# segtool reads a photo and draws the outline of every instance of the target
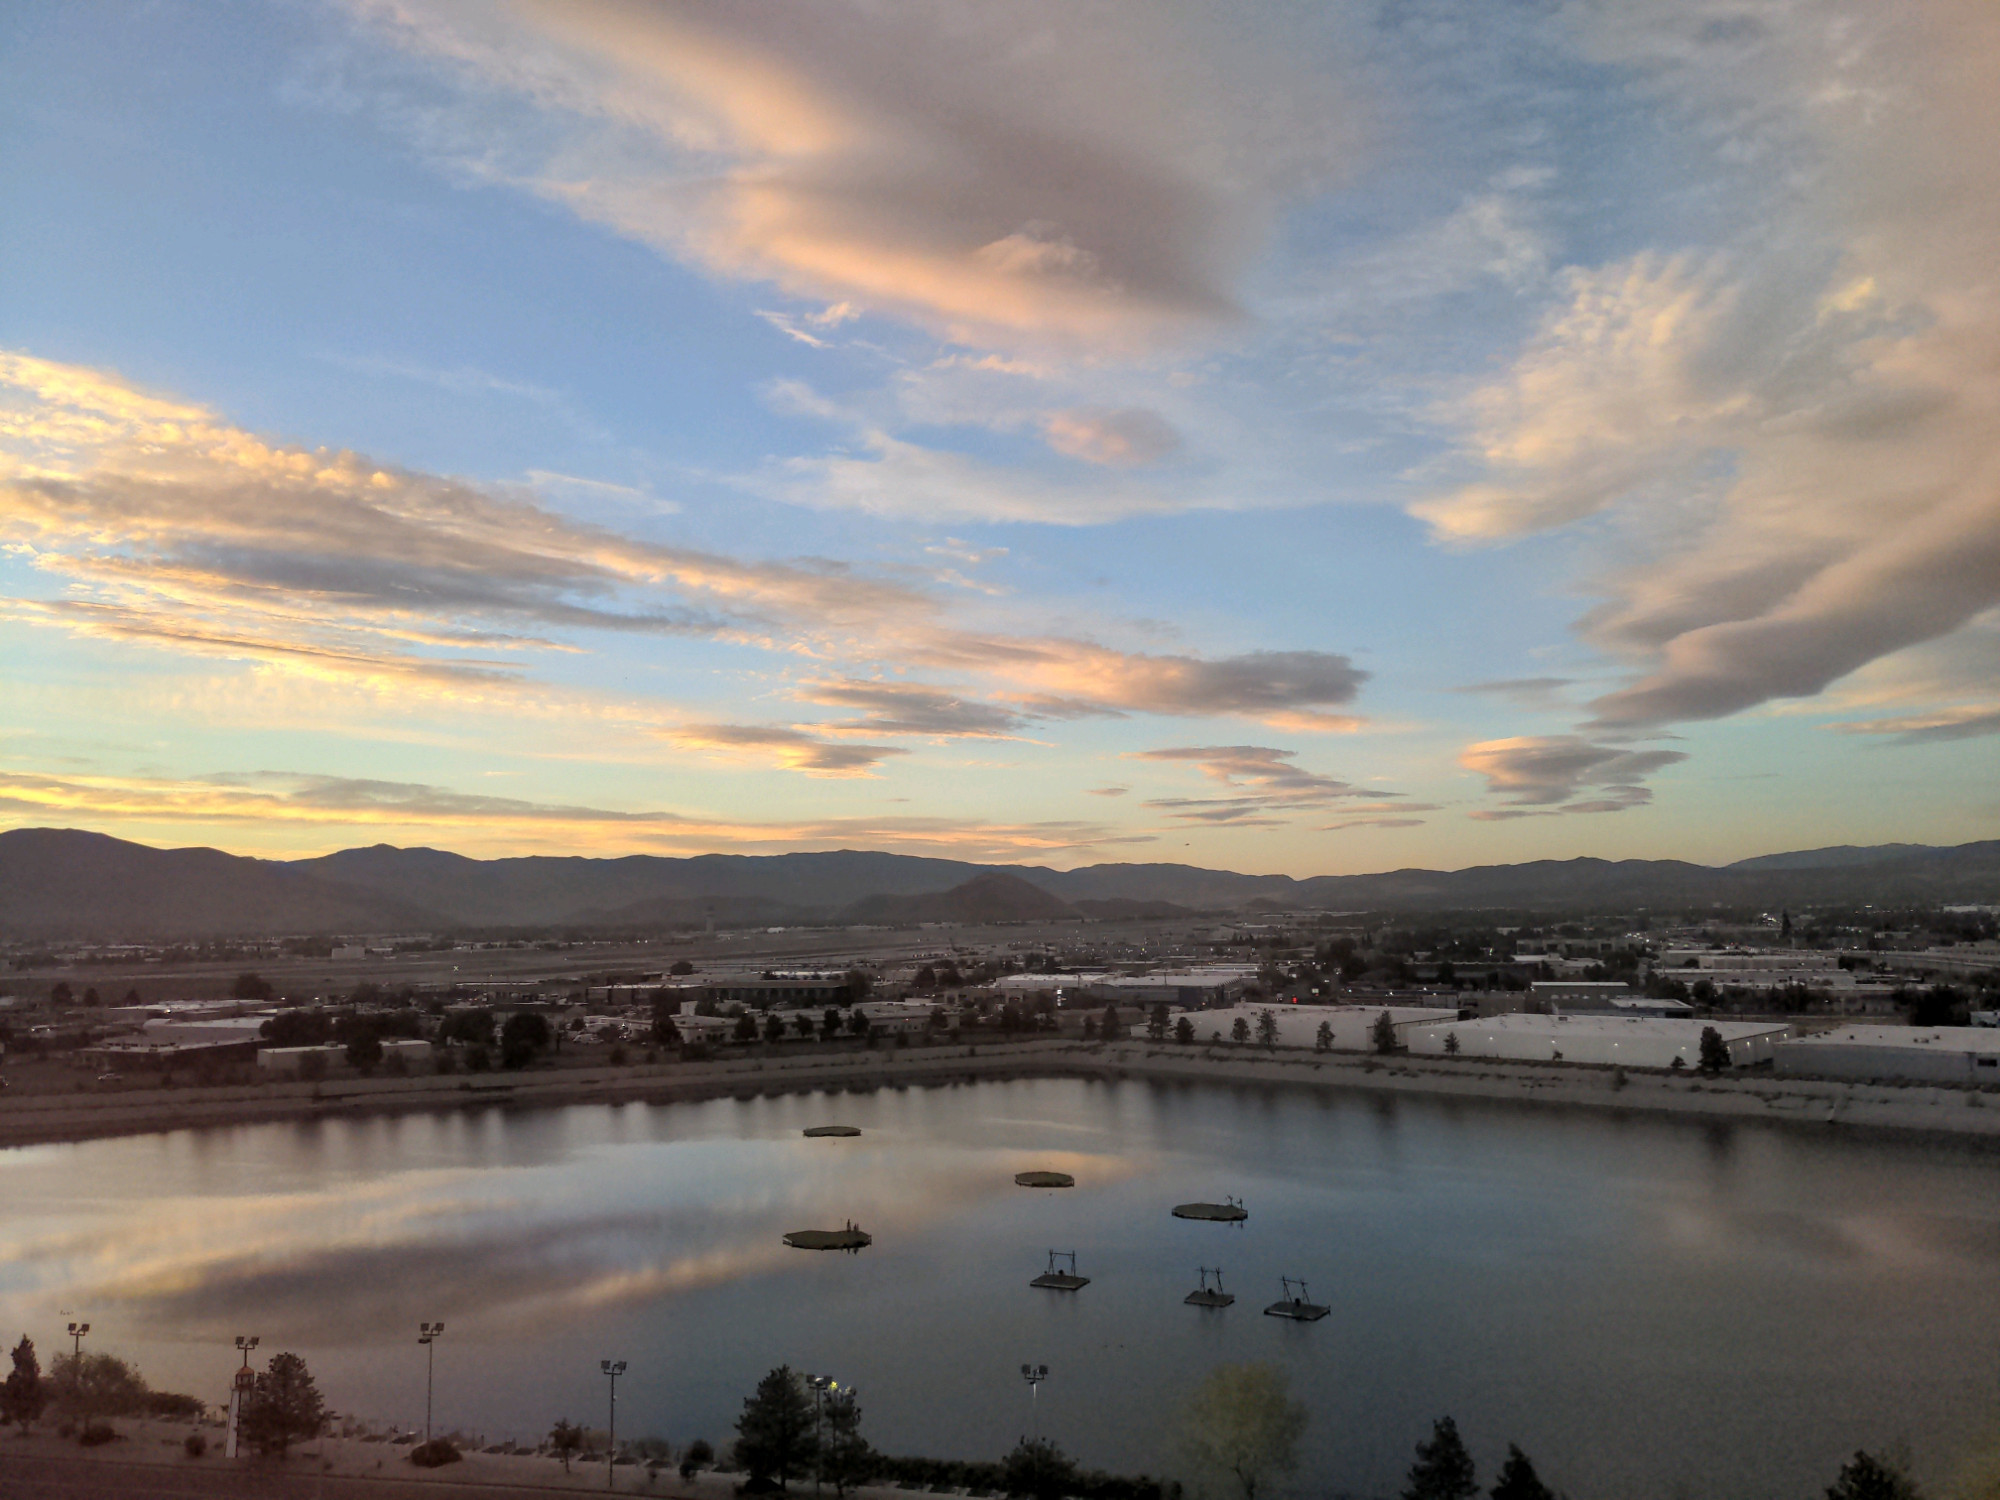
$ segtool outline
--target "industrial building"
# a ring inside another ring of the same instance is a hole
[[[1777,1049],[1774,1071],[1783,1076],[1935,1083],[1968,1086],[2000,1086],[2000,1031],[1982,1027],[1919,1028],[1907,1026],[1862,1024],[1790,1039]]]
[[[1402,1035],[1411,1054],[1448,1055],[1452,1050],[1446,1039],[1455,1037],[1459,1056],[1631,1066],[1645,1068],[1672,1068],[1677,1057],[1684,1067],[1699,1065],[1701,1033],[1710,1025],[1722,1037],[1734,1068],[1770,1061],[1779,1042],[1792,1033],[1785,1023],[1646,1018],[1607,1014],[1521,1014],[1450,1020],[1409,1028]]]

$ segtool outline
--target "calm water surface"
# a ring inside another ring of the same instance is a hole
[[[420,1424],[424,1370],[415,1325],[438,1317],[437,1421],[488,1436],[538,1437],[559,1416],[602,1424],[601,1357],[630,1361],[619,1395],[620,1432],[722,1441],[755,1379],[780,1361],[859,1384],[868,1434],[887,1451],[994,1458],[1030,1426],[1021,1362],[1047,1362],[1040,1426],[1091,1465],[1158,1472],[1176,1405],[1215,1363],[1256,1359],[1283,1364],[1312,1412],[1303,1492],[1390,1494],[1433,1415],[1454,1413],[1488,1476],[1511,1439],[1573,1497],[1817,1495],[1851,1449],[1905,1440],[1933,1476],[1991,1426],[2000,1348],[2000,1158],[1945,1148],[1844,1141],[1757,1127],[1653,1123],[1527,1109],[1168,1085],[1051,1080],[662,1106],[585,1107],[236,1128],[0,1152],[0,1334],[28,1329],[51,1356],[71,1315],[92,1321],[91,1346],[132,1357],[155,1385],[221,1395],[239,1332],[305,1355],[337,1410]],[[860,1256],[786,1250],[781,1233],[853,1218],[877,1237]],[[1260,1315],[1284,1275],[1304,1276],[1334,1316],[1307,1327]],[[1172,1203],[1227,1194],[1245,1199],[1253,1217],[1241,1228],[1172,1220]],[[1029,1289],[1050,1248],[1074,1249],[1091,1286],[1073,1297]],[[1221,1313],[1182,1306],[1200,1265],[1221,1265],[1239,1302]],[[1036,1166],[1074,1173],[1073,1191],[1020,1190],[1010,1176]],[[804,1125],[860,1124],[861,1139],[806,1141]]]

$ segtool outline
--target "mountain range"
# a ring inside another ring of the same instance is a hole
[[[113,941],[204,936],[521,929],[645,932],[704,924],[984,922],[1306,909],[1391,912],[1495,910],[1629,911],[1866,902],[2000,902],[2000,840],[1944,847],[1903,844],[1837,847],[1761,856],[1718,867],[1668,860],[1573,860],[1300,879],[1166,864],[1104,864],[1063,871],[1034,866],[991,866],[862,850],[774,855],[471,858],[439,850],[376,845],[297,861],[261,860],[204,848],[159,849],[80,830],[20,829],[0,833],[0,939]]]

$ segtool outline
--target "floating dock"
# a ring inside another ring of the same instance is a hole
[[[1264,1308],[1265,1314],[1305,1322],[1313,1322],[1328,1316],[1331,1310],[1328,1306],[1312,1303],[1309,1299],[1309,1289],[1304,1280],[1281,1278],[1285,1294],[1283,1299]]]
[[[1019,1186],[1037,1188],[1068,1188],[1075,1186],[1075,1178],[1069,1174],[1050,1171],[1026,1171],[1015,1174],[1013,1181]]]
[[[1201,1282],[1200,1288],[1189,1294],[1183,1301],[1188,1305],[1210,1308],[1223,1308],[1232,1305],[1236,1298],[1223,1289],[1221,1268],[1199,1267],[1198,1272]],[[1209,1283],[1212,1276],[1214,1284],[1212,1288]]]
[[[1091,1280],[1075,1274],[1076,1260],[1075,1252],[1058,1252],[1051,1250],[1048,1254],[1048,1270],[1030,1282],[1031,1287],[1069,1292],[1074,1292],[1089,1284]],[[1066,1272],[1058,1270],[1056,1263],[1060,1260],[1067,1260],[1070,1269]]]
[[[872,1243],[871,1236],[851,1223],[840,1230],[802,1230],[789,1232],[782,1237],[786,1246],[811,1250],[841,1250],[856,1252]]]
[[[1248,1213],[1239,1200],[1230,1199],[1221,1204],[1200,1202],[1180,1204],[1172,1209],[1172,1216],[1183,1219],[1220,1222],[1241,1222],[1248,1219]]]
[[[823,1125],[804,1129],[802,1133],[806,1138],[840,1137],[859,1137],[862,1133],[860,1128],[847,1125]]]

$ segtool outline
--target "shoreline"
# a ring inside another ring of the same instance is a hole
[[[556,1108],[582,1104],[671,1103],[835,1089],[851,1091],[1031,1077],[1070,1077],[1305,1088],[1590,1110],[1711,1122],[1753,1120],[1824,1130],[2000,1144],[2000,1100],[1958,1088],[1776,1077],[1761,1073],[1717,1077],[1559,1063],[1437,1058],[1137,1041],[1093,1043],[1062,1039],[936,1044],[907,1049],[500,1073],[122,1091],[116,1094],[0,1096],[0,1149],[227,1126],[485,1108]]]

